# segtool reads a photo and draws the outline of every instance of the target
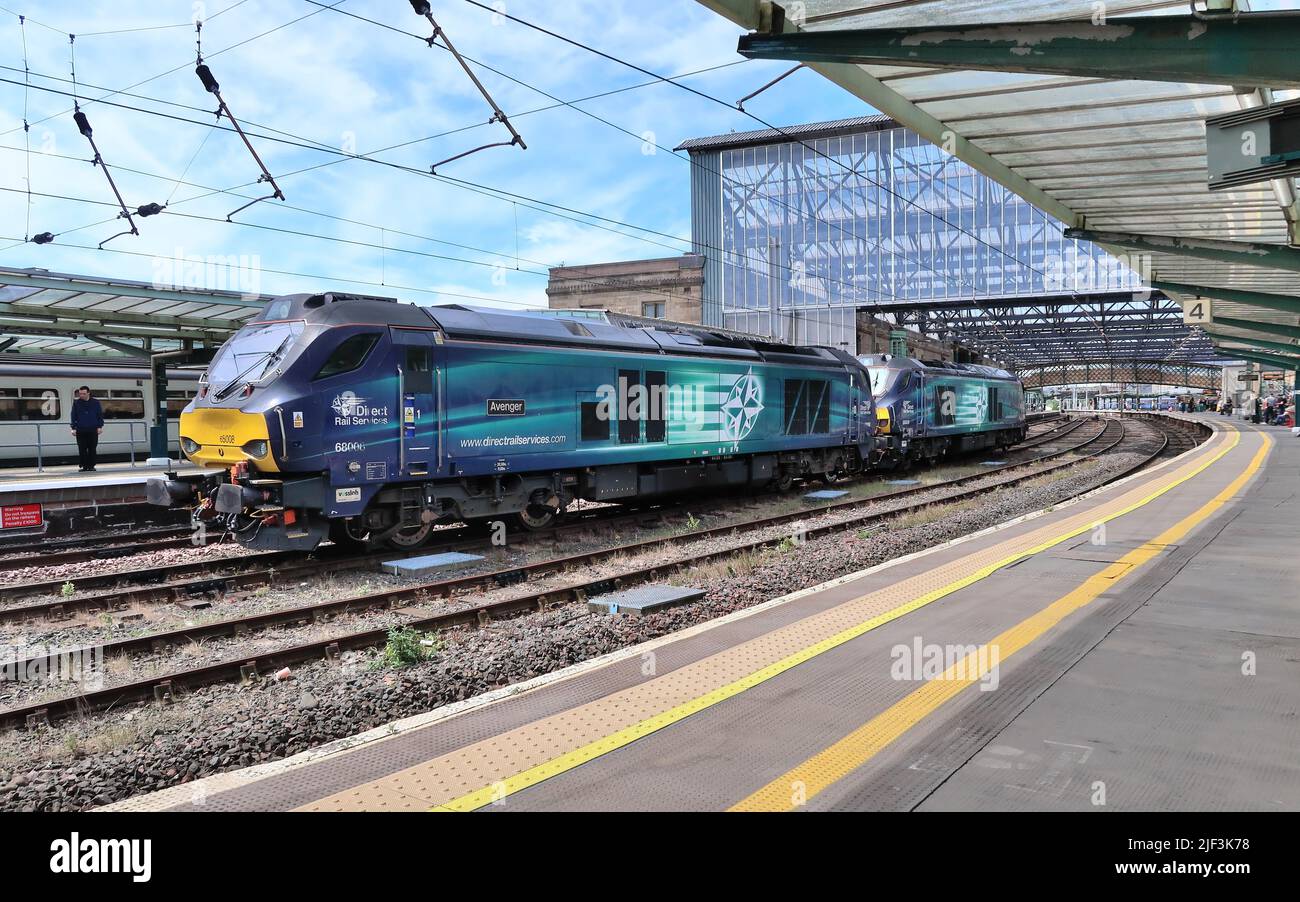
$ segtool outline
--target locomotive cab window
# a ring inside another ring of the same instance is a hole
[[[380,336],[376,333],[357,334],[343,340],[330,357],[313,378],[321,379],[353,371],[359,368],[378,341]]]
[[[407,392],[427,394],[431,394],[433,390],[433,379],[430,364],[430,349],[426,346],[406,346],[404,357],[404,387]]]

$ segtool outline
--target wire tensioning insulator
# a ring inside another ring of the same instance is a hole
[[[142,218],[160,214],[164,210],[163,206],[155,202],[137,207],[137,215],[141,216]]]
[[[219,84],[206,64],[198,64],[195,71],[206,91],[215,95],[219,95]]]
[[[42,245],[50,243],[54,241],[55,235],[47,231],[33,236],[31,240],[34,244]]]
[[[81,134],[88,139],[93,137],[93,130],[85,113],[78,110],[74,115],[74,119]]]
[[[431,14],[431,7],[427,0],[409,0],[410,4],[417,15],[423,16],[427,16]]]

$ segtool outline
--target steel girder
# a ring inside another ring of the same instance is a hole
[[[1130,360],[1088,360],[1048,364],[1019,371],[1026,389],[1033,389],[1067,385],[1110,384],[1148,384],[1212,390],[1220,387],[1222,369],[1215,365],[1134,359]]]
[[[990,348],[1001,352],[1019,368],[1062,361],[1147,358],[1186,362],[1208,359],[1215,354],[1210,339],[1184,324],[1180,305],[1158,293],[1144,298],[1125,293],[1076,297],[1007,298],[975,308],[966,303],[945,301],[897,307],[896,316],[899,324],[944,339],[958,340],[981,349]]]

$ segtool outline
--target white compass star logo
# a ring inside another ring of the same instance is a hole
[[[733,386],[727,398],[720,407],[723,418],[723,437],[728,440],[741,441],[752,431],[759,415],[764,410],[761,380],[754,376],[751,369],[747,374],[739,378]]]

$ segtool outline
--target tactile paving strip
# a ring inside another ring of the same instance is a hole
[[[1239,434],[1220,434],[1205,444],[1184,463],[1097,506],[844,603],[641,684],[445,754],[414,767],[308,804],[301,810],[410,810],[454,804],[458,808],[474,808],[533,784],[710,705],[873,628],[960,589],[1022,556],[1044,550],[1146,503],[1211,465],[1238,443]]]

